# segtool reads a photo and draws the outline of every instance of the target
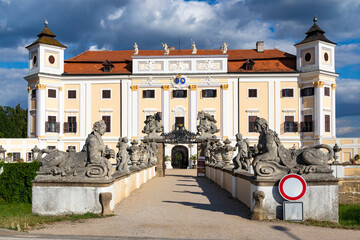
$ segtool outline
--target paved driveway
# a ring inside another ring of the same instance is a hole
[[[155,177],[117,205],[115,209],[115,216],[101,219],[91,219],[76,223],[66,222],[55,223],[43,229],[32,231],[28,234],[10,237],[8,236],[0,237],[0,239],[103,239],[264,239],[268,240],[277,239],[360,239],[360,231],[346,230],[304,226],[305,225],[287,223],[282,221],[261,222],[249,220],[250,212],[248,208],[229,194],[207,179],[195,177],[195,170],[167,170],[167,176],[163,178]]]

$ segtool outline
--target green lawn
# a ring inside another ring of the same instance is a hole
[[[339,224],[343,226],[352,227],[360,229],[360,204],[356,205],[339,205]]]
[[[42,216],[32,214],[32,208],[31,204],[17,203],[6,203],[0,200],[0,228],[5,228],[9,229],[26,231],[32,228],[41,226],[42,224],[54,222],[59,221],[68,220],[75,221],[80,219],[95,218],[99,218],[103,216],[95,214],[89,213],[82,215],[56,216],[58,217]]]

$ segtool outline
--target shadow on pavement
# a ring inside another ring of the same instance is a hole
[[[289,229],[285,227],[281,226],[272,226],[273,229],[280,231],[288,235],[291,239],[295,240],[299,240],[301,239],[289,231]]]
[[[219,212],[223,212],[224,214],[233,215],[239,216],[243,218],[250,219],[251,215],[250,209],[244,204],[237,199],[233,198],[230,193],[229,193],[215,184],[212,183],[209,179],[205,178],[186,175],[166,175],[169,176],[174,176],[181,177],[192,178],[196,181],[198,185],[176,184],[177,186],[194,187],[198,187],[203,191],[190,191],[186,190],[182,191],[173,191],[175,192],[191,194],[204,195],[208,199],[210,203],[208,204],[192,202],[180,201],[162,201],[168,203],[173,203],[180,204],[198,209],[209,211]],[[181,179],[177,181],[182,181]]]

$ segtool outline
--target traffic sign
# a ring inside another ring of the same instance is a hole
[[[294,201],[298,200],[304,196],[306,192],[307,188],[307,185],[305,180],[302,176],[295,174],[288,174],[281,179],[278,188],[280,193],[283,198],[290,201]]]

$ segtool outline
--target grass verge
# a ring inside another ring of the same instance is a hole
[[[337,223],[326,221],[306,220],[300,223],[307,225],[316,226],[335,228],[339,228],[350,229],[360,230],[360,204],[356,204],[358,205],[339,205],[339,223]]]
[[[49,223],[67,220],[73,221],[77,221],[82,219],[97,218],[101,218],[104,217],[97,214],[88,213],[81,215],[56,216],[52,217],[53,216],[43,216],[32,214],[32,208],[31,204],[19,203],[6,203],[0,199],[0,228],[4,228],[13,230],[26,231],[34,228],[41,227],[41,225]]]

